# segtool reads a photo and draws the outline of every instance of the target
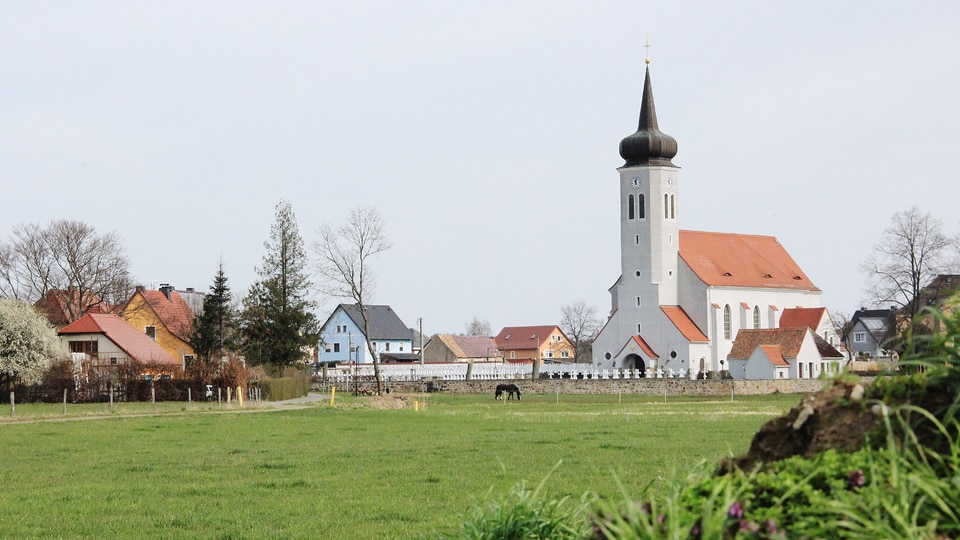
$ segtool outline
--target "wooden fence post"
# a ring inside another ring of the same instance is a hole
[[[15,395],[14,391],[11,391],[10,394],[11,417],[15,417]]]
[[[67,414],[67,397],[68,389],[64,388],[63,399],[63,415],[66,416]]]

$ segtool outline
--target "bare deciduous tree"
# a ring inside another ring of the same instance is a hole
[[[376,207],[359,207],[351,210],[346,222],[338,226],[324,225],[318,229],[318,238],[313,246],[317,259],[316,268],[321,278],[320,291],[335,298],[350,299],[357,306],[363,321],[365,342],[373,363],[378,395],[382,392],[382,380],[377,352],[372,343],[367,309],[375,287],[375,275],[371,266],[371,259],[391,247],[386,235],[384,222]]]
[[[35,224],[26,224],[15,227],[9,241],[0,247],[0,295],[32,303],[38,301],[51,291],[60,295],[68,322],[79,319],[95,305],[116,306],[129,298],[134,289],[127,258],[118,235],[114,233],[99,234],[91,225],[75,220],[55,220],[43,228]]]
[[[576,301],[561,307],[562,317],[560,327],[573,343],[577,362],[582,362],[584,358],[589,359],[592,353],[592,341],[602,326],[603,322],[596,314],[596,310],[593,306],[589,306],[583,301]]]
[[[481,320],[477,317],[475,315],[471,322],[467,324],[465,335],[468,336],[485,336],[490,337],[492,330],[489,321],[485,320]]]
[[[884,230],[881,240],[874,248],[873,253],[860,267],[867,274],[868,282],[865,292],[870,302],[876,305],[894,304],[902,307],[905,316],[912,321],[923,307],[919,303],[921,291],[926,284],[955,264],[952,259],[956,242],[941,231],[941,221],[913,206],[909,210],[893,214],[891,226]]]

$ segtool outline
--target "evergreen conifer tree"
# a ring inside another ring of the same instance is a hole
[[[244,349],[247,360],[254,365],[270,364],[280,371],[285,367],[301,362],[306,358],[309,348],[317,346],[319,339],[319,323],[313,311],[316,306],[310,295],[312,285],[306,273],[308,261],[302,238],[299,233],[293,209],[289,202],[281,201],[276,208],[276,220],[271,229],[269,240],[264,243],[266,250],[262,266],[258,268],[259,280],[254,283],[244,301],[243,327]]]
[[[237,338],[238,316],[232,305],[232,295],[224,269],[222,259],[209,292],[204,298],[202,313],[194,319],[194,334],[191,344],[201,361],[206,362],[213,360],[222,361],[226,353],[233,352],[237,349]]]

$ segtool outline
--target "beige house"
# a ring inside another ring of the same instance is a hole
[[[429,363],[478,362],[503,362],[503,356],[498,348],[495,340],[488,336],[460,336],[448,334],[436,334],[427,342],[422,351],[424,362]]]

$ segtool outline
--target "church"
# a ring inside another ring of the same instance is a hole
[[[648,58],[637,130],[620,142],[620,156],[626,161],[619,169],[621,274],[610,289],[611,307],[608,319],[593,343],[593,365],[599,369],[633,369],[641,371],[673,371],[695,379],[730,371],[728,358],[739,329],[777,329],[784,309],[800,307],[820,307],[820,292],[778,241],[771,236],[681,230],[680,168],[672,162],[678,151],[677,139],[660,131],[655,110]]]

